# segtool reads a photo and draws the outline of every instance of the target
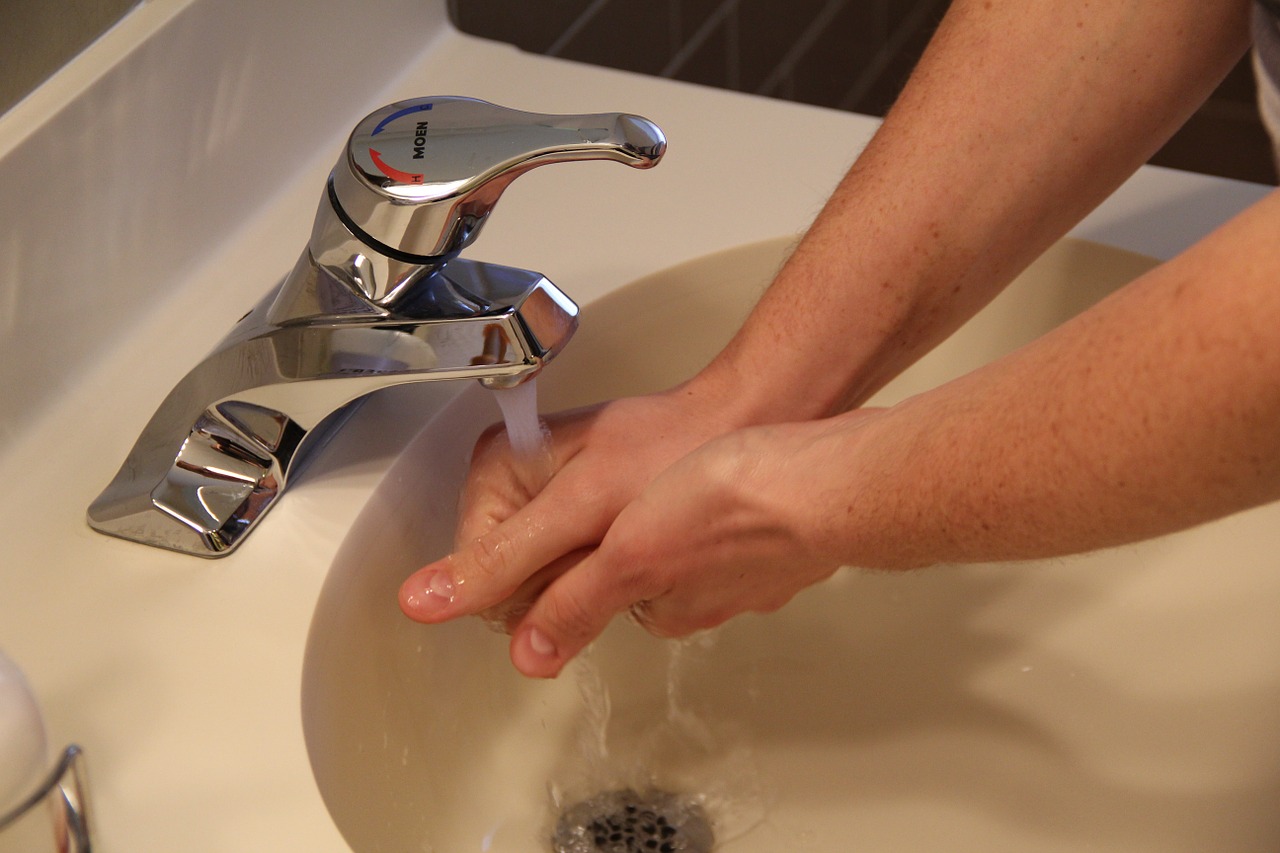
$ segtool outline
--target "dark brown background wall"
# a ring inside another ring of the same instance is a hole
[[[885,114],[947,7],[947,0],[650,0],[646,3],[619,0],[449,0],[453,20],[462,31],[515,44],[525,50],[666,77],[874,115]],[[1244,60],[1186,126],[1151,161],[1157,164],[1257,182],[1277,183],[1268,140],[1257,114],[1252,72]]]
[[[121,18],[142,0],[4,0],[0,0],[0,114],[5,112]]]

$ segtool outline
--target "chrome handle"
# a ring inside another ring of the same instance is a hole
[[[359,239],[381,253],[410,262],[436,264],[455,255],[474,240],[505,188],[519,175],[544,164],[582,160],[613,160],[637,168],[649,168],[660,160],[667,144],[661,130],[647,119],[627,114],[551,115],[523,112],[475,99],[456,97],[427,97],[397,102],[373,112],[357,125],[330,179],[329,198],[339,219]]]

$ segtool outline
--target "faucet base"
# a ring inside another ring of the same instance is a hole
[[[383,315],[281,317],[280,304],[307,305],[307,299],[288,299],[300,291],[323,302],[324,273],[306,252],[293,273],[237,325],[223,342],[172,391],[146,426],[118,474],[88,510],[88,524],[101,533],[202,557],[223,557],[237,547],[284,490],[302,455],[317,449],[357,402],[375,391],[405,385],[460,386],[447,380],[474,379],[498,388],[530,379],[566,342],[577,326],[577,307],[540,273],[457,259],[425,280],[417,292]],[[452,397],[461,387],[440,394]]]
[[[148,492],[138,492],[129,481],[118,478],[88,509],[89,526],[104,533],[150,545],[202,556],[220,556],[232,550],[272,504],[281,491],[288,467],[307,432],[280,412],[234,401],[212,408],[201,415],[180,448],[169,472]]]

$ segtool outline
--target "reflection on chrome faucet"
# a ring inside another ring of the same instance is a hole
[[[538,165],[588,159],[609,159],[642,169],[656,164],[666,149],[661,131],[648,120],[625,114],[555,116],[520,112],[473,99],[440,97],[403,101],[375,111],[357,125],[327,184],[308,245],[292,271],[174,388],[144,429],[118,474],[88,510],[89,525],[104,533],[201,556],[222,556],[237,546],[280,494],[297,462],[341,421],[346,405],[379,389],[401,384],[475,378],[493,387],[510,387],[531,378],[562,349],[577,327],[577,306],[540,273],[456,258],[476,237],[507,184]]]

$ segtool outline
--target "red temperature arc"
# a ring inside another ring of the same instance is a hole
[[[414,184],[423,184],[425,180],[424,174],[418,173],[409,173],[395,168],[385,162],[379,152],[370,148],[369,153],[373,163],[383,174],[392,179],[401,183]]]

